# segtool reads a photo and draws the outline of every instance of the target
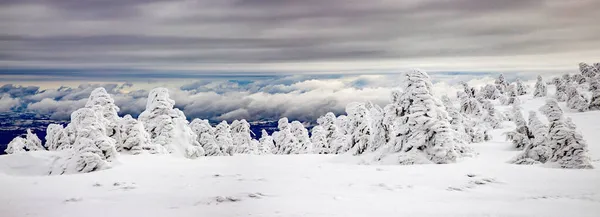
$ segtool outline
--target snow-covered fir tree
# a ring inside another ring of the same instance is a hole
[[[463,92],[458,92],[458,97],[460,101],[460,112],[467,115],[480,116],[482,113],[482,109],[480,104],[475,95],[475,89],[470,87],[465,83],[463,83]]]
[[[596,68],[587,64],[587,63],[582,62],[580,63],[579,64],[579,69],[581,73],[584,77],[591,78],[595,78],[597,74],[597,72]]]
[[[337,146],[332,146],[332,150],[336,153],[338,154],[347,152],[349,149],[349,143],[350,137],[349,128],[349,121],[347,116],[345,115],[340,115],[336,118],[335,123],[340,132],[339,136],[339,140],[340,142],[334,144]]]
[[[328,154],[330,150],[329,146],[327,143],[327,131],[320,125],[316,125],[318,126],[314,126],[311,130],[311,136],[310,138],[314,148],[314,153],[319,154]]]
[[[379,160],[384,160],[388,159],[400,164],[431,163],[454,163],[459,154],[454,150],[456,145],[453,136],[453,132],[448,121],[448,117],[444,107],[432,94],[432,84],[429,77],[426,73],[419,70],[413,70],[406,73],[406,81],[403,87],[403,92],[397,97],[393,97],[396,101],[392,103],[396,106],[393,121],[393,138],[391,143],[382,154]]]
[[[484,110],[482,120],[483,120],[483,124],[487,125],[491,128],[493,129],[497,129],[501,127],[501,124],[504,119],[501,113],[497,111],[491,101],[484,99],[481,104],[482,104],[482,109]]]
[[[354,155],[359,155],[363,153],[368,150],[368,146],[372,143],[370,141],[372,133],[371,122],[371,118],[366,107],[364,103],[352,103],[346,106],[346,112],[348,115],[350,129],[349,130],[349,148],[350,152]]]
[[[130,115],[125,115],[120,121],[118,132],[120,141],[117,142],[116,149],[119,152],[124,152],[134,154],[146,153],[155,154],[161,154],[168,153],[164,147],[160,145],[154,144],[151,142],[150,135],[145,130],[143,124],[139,121],[135,119]]]
[[[119,137],[118,131],[119,125],[119,119],[118,112],[121,110],[115,104],[112,98],[102,86],[93,90],[90,95],[86,103],[85,107],[93,109],[98,115],[106,130],[107,136],[108,136],[114,139],[119,143],[121,141]]]
[[[577,85],[572,84],[567,87],[567,107],[576,111],[581,112],[587,111],[589,108],[589,103],[587,99],[582,94],[581,95],[577,89]]]
[[[242,119],[243,120],[234,120],[231,125],[231,133],[233,141],[234,151],[236,153],[248,154],[252,152],[251,146],[252,136],[251,138],[250,124],[246,120]]]
[[[548,146],[548,127],[539,120],[535,111],[529,111],[529,120],[528,124],[534,138],[529,141],[531,141],[529,146],[525,147],[523,151],[512,160],[512,163],[519,164],[535,164],[544,163],[551,157],[552,151]]]
[[[533,94],[534,97],[545,97],[547,94],[547,87],[541,75],[539,75],[538,74],[537,79],[535,86],[535,90]]]
[[[555,95],[556,99],[560,102],[564,102],[568,99],[567,88],[568,82],[563,79],[559,78],[557,83],[556,84],[556,91]]]
[[[578,132],[567,125],[561,109],[556,100],[549,99],[546,104],[539,109],[547,118],[550,123],[549,125],[548,142],[548,146],[552,151],[552,155],[547,162],[562,168],[572,168],[574,169],[593,168],[593,167],[587,154],[587,143]]]
[[[285,117],[278,120],[278,127],[279,131],[273,133],[273,137],[275,142],[275,149],[274,153],[279,154],[298,154],[300,151],[300,146],[298,140],[292,132],[292,127],[287,118]]]
[[[368,111],[369,119],[370,117],[370,122],[371,134],[369,139],[370,143],[368,146],[368,151],[374,151],[384,145],[388,143],[390,135],[389,127],[384,123],[385,111],[378,105],[374,104],[370,102],[366,102],[365,106]]]
[[[265,129],[262,129],[261,133],[261,137],[259,140],[259,142],[257,154],[263,155],[266,154],[272,154],[273,150],[274,146],[275,148],[274,142],[272,136],[269,135]]]
[[[197,140],[197,136],[190,128],[183,112],[174,107],[175,101],[170,99],[168,90],[165,88],[154,88],[149,94],[146,106],[146,110],[139,115],[139,119],[143,124],[147,132],[150,134],[151,142],[165,147],[170,153],[188,158],[196,158],[205,155],[204,150]]]
[[[495,81],[496,88],[502,93],[504,93],[509,84],[505,79],[503,74],[500,74],[498,78]]]
[[[532,140],[533,136],[527,125],[527,123],[522,114],[520,105],[516,104],[512,108],[512,121],[516,124],[516,128],[514,131],[506,132],[506,139],[512,142],[515,148],[521,150],[530,145]]]
[[[594,79],[590,84],[590,90],[592,94],[592,96],[589,105],[589,110],[600,110],[600,78],[596,79]]]
[[[582,84],[587,82],[588,78],[582,75],[580,74],[576,74],[570,79],[574,82],[578,84]],[[589,78],[589,79],[593,79],[591,78]]]
[[[507,100],[502,104],[507,105],[518,104],[519,102],[518,94],[517,92],[517,88],[516,84],[513,83],[506,88],[506,92]]]
[[[5,148],[5,153],[10,154],[28,151],[32,151],[45,150],[40,139],[37,136],[37,135],[32,132],[31,129],[27,129],[27,133],[25,138],[21,137],[16,137],[8,144],[6,150]]]
[[[298,143],[299,148],[298,153],[301,154],[308,154],[313,153],[313,145],[311,141],[309,136],[308,131],[301,122],[297,121],[292,121],[290,125],[291,125],[291,131],[293,135],[296,139]]]
[[[68,150],[62,157],[54,161],[51,169],[50,174],[59,174],[80,173],[91,172],[109,167],[109,162],[114,161],[118,155],[115,146],[115,140],[107,136],[106,130],[101,118],[97,112],[99,108],[81,108],[71,114],[71,121],[68,125],[77,130],[74,144],[72,149]]]
[[[344,138],[340,131],[338,126],[336,124],[336,117],[333,113],[329,112],[322,116],[317,119],[317,123],[323,128],[325,132],[325,136],[326,140],[325,147],[321,148],[320,152],[324,154],[337,153],[339,152],[333,149],[333,147],[341,147],[340,143],[341,144],[345,143]]]
[[[230,126],[229,125],[226,121],[221,121],[215,128],[215,139],[218,146],[220,146],[221,153],[225,155],[231,156],[234,154],[235,148],[233,145],[233,139]]]
[[[206,156],[220,156],[224,155],[220,145],[218,145],[215,136],[215,130],[210,124],[208,120],[204,120],[195,118],[190,124],[190,127],[197,136],[197,140],[199,144],[203,147]]]
[[[73,148],[72,147],[72,145],[67,134],[64,129],[62,125],[58,124],[49,124],[46,129],[46,135],[45,137],[46,141],[45,146],[48,150],[53,151],[69,149]]]
[[[523,84],[523,83],[518,77],[515,81],[517,95],[519,95],[519,96],[527,94],[527,88],[525,84]]]
[[[480,91],[479,90],[481,96],[486,99],[494,100],[499,98],[501,95],[501,93],[496,86],[491,84],[486,84],[488,85],[483,86]]]

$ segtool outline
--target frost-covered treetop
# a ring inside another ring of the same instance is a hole
[[[278,129],[282,130],[282,131],[289,128],[289,121],[287,117],[285,117],[281,118],[278,122]]]
[[[153,110],[157,108],[163,108],[172,109],[175,103],[175,101],[171,99],[170,98],[169,93],[167,88],[156,88],[151,90],[148,96],[148,100],[146,106],[146,110]]]
[[[430,78],[428,74],[418,69],[413,69],[406,73],[406,82],[404,82],[403,88],[404,92],[408,92],[412,90],[415,90],[419,92],[417,93],[426,93],[422,91],[427,91],[427,93],[432,93],[433,85],[430,80]]]
[[[97,105],[115,112],[115,113],[119,111],[119,108],[114,104],[114,100],[113,99],[102,86],[98,88],[94,89],[91,93],[85,106],[86,107],[90,108]]]
[[[563,112],[559,105],[557,101],[553,99],[548,99],[545,105],[540,108],[540,112],[547,116],[549,121],[556,121],[561,119],[563,115]]]

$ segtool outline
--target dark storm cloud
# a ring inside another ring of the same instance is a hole
[[[458,0],[384,1],[331,0],[327,1],[307,0],[239,0],[231,1],[124,0],[90,1],[64,0],[25,0],[21,1],[3,1],[0,5],[0,26],[4,31],[0,35],[0,65],[13,68],[24,68],[48,65],[59,68],[70,64],[88,68],[118,67],[123,68],[152,68],[173,69],[181,67],[206,70],[227,68],[232,64],[245,64],[245,70],[263,70],[276,67],[263,64],[314,63],[343,62],[345,67],[368,68],[360,66],[363,61],[388,60],[409,60],[423,58],[443,58],[448,66],[457,62],[452,58],[484,56],[506,57],[501,65],[519,61],[516,56],[523,55],[568,54],[570,58],[579,58],[585,53],[598,51],[600,44],[600,28],[596,22],[600,17],[597,12],[600,2],[592,0],[572,1],[546,0]]]

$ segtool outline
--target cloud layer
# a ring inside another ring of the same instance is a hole
[[[367,1],[351,0],[275,0],[225,0],[219,1],[197,0],[115,0],[93,1],[53,0],[4,0],[0,5],[0,67],[16,69],[47,68],[74,69],[137,69],[118,73],[135,74],[153,73],[157,70],[182,70],[191,73],[207,73],[312,72],[354,72],[377,71],[413,67],[439,71],[448,70],[493,71],[522,70],[562,70],[580,61],[597,61],[600,51],[599,0],[564,1],[560,0],[412,0],[404,1],[382,0]],[[89,76],[97,75],[99,71],[81,71]]]
[[[319,117],[330,111],[343,115],[345,106],[352,102],[365,102],[369,101],[382,106],[389,102],[391,91],[398,88],[403,81],[402,74],[385,75],[320,76],[312,75],[257,77],[247,77],[243,79],[209,79],[185,82],[169,88],[171,97],[176,101],[175,106],[184,111],[188,118],[198,118],[209,119],[213,121],[243,119],[251,121],[266,120],[275,120],[284,117],[305,122],[313,122]],[[131,114],[135,117],[144,110],[149,90],[154,87],[164,86],[163,83],[134,83],[115,84],[82,84],[76,87],[49,88],[41,90],[34,86],[26,87],[9,84],[0,87],[0,111],[14,111],[23,110],[48,115],[55,119],[68,120],[72,111],[84,106],[87,98],[93,89],[102,86],[112,95],[116,103],[121,109],[121,115]],[[461,89],[459,81],[469,81],[470,85],[477,87],[493,82],[497,74],[475,74],[433,73],[434,94],[454,97],[456,92]],[[507,78],[514,79],[517,74],[506,74]],[[533,77],[519,76],[523,79],[533,79]]]

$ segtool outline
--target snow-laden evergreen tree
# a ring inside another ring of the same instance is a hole
[[[594,63],[593,65],[597,72],[600,72],[600,62],[596,62],[598,63]]]
[[[321,117],[317,119],[317,123],[324,129],[326,133],[325,138],[326,136],[326,147],[322,148],[321,151],[324,154],[329,154],[333,153],[334,154],[339,153],[338,150],[334,150],[334,147],[341,147],[345,142],[344,137],[336,124],[336,117],[333,113],[329,112]]]
[[[118,132],[120,141],[117,142],[116,149],[119,152],[124,152],[134,154],[134,155],[143,153],[158,154],[164,154],[168,152],[163,146],[151,143],[150,135],[145,130],[143,124],[139,121],[135,119],[130,115],[125,115],[120,121]]]
[[[475,91],[474,88],[469,87],[466,83],[463,83],[463,88],[464,86],[463,92],[458,92],[458,97],[460,101],[460,112],[467,115],[480,116],[482,113],[482,109],[480,104],[475,95]]]
[[[169,153],[193,159],[204,155],[204,149],[197,141],[195,133],[190,128],[183,112],[174,107],[175,101],[170,99],[168,90],[165,88],[154,88],[149,94],[146,106],[146,110],[139,115],[139,119],[143,124],[147,132],[150,134],[151,142],[165,147]]]
[[[516,128],[514,131],[506,132],[506,139],[512,142],[515,148],[521,150],[530,145],[532,140],[533,136],[527,125],[527,123],[522,114],[520,105],[516,104],[512,108],[512,121],[516,124]]]
[[[541,75],[539,75],[538,74],[537,79],[535,86],[535,90],[533,94],[534,96],[535,97],[545,97],[547,94],[547,87]]]
[[[559,78],[556,84],[556,91],[555,95],[556,99],[560,102],[565,102],[568,98],[567,92],[566,92],[568,82],[563,79]]]
[[[45,146],[48,150],[53,151],[69,149],[73,148],[72,147],[72,145],[67,134],[66,134],[65,130],[62,125],[58,124],[49,124],[47,128],[46,129],[46,135],[45,137],[46,141]]]
[[[352,103],[346,106],[346,112],[348,115],[350,136],[349,137],[349,149],[352,155],[359,155],[369,150],[371,135],[373,134],[371,126],[371,118],[367,109],[364,103]]]
[[[498,78],[498,79],[495,80],[495,84],[497,89],[502,93],[504,93],[509,84],[505,79],[503,74],[500,74]]]
[[[5,148],[5,153],[10,154],[28,151],[32,151],[45,150],[40,139],[38,138],[36,134],[32,133],[31,129],[26,129],[27,133],[25,138],[20,137],[16,137],[8,144],[6,150]]]
[[[261,138],[259,139],[258,154],[264,155],[265,154],[272,154],[273,150],[274,146],[275,148],[274,142],[272,136],[269,135],[265,129],[262,129],[261,134]]]
[[[370,143],[368,146],[368,151],[374,151],[384,145],[388,143],[389,139],[390,133],[388,126],[384,123],[385,111],[379,106],[370,102],[366,102],[365,106],[368,111],[369,119],[370,117],[370,122],[371,134],[369,139]]]
[[[98,113],[98,115],[106,130],[107,136],[111,137],[117,141],[117,146],[121,145],[118,144],[121,140],[118,133],[119,123],[119,119],[118,112],[121,110],[115,104],[112,98],[102,86],[93,90],[90,95],[84,107],[94,109],[94,111]]]
[[[319,154],[328,154],[330,150],[329,146],[327,143],[327,131],[320,125],[316,125],[318,126],[314,126],[311,130],[311,136],[310,138],[314,148],[314,153]]]
[[[572,84],[567,87],[567,107],[576,111],[581,112],[587,111],[589,108],[589,103],[587,99],[582,94],[581,95],[577,89],[577,85]]]
[[[597,74],[596,69],[596,68],[587,64],[583,62],[579,63],[579,69],[581,73],[584,77],[591,78],[595,78]]]
[[[221,147],[220,148],[222,154],[223,152],[223,155],[231,156],[233,155],[235,151],[235,147],[233,145],[233,139],[230,126],[229,125],[226,121],[221,121],[215,128],[215,136],[216,144]]]
[[[102,117],[96,112],[100,108],[81,108],[71,114],[71,121],[68,126],[76,130],[76,135],[74,144],[72,149],[68,150],[63,156],[55,160],[51,169],[50,174],[58,174],[81,173],[96,171],[109,167],[109,163],[115,160],[118,155],[115,146],[115,140],[107,136],[106,129],[102,121]]]
[[[553,77],[549,84],[551,84],[557,86],[561,84],[562,83],[562,79],[559,77]]]
[[[447,95],[443,95],[441,100],[446,110],[449,117],[449,122],[452,128],[455,132],[454,138],[457,142],[462,143],[468,143],[472,140],[471,136],[467,132],[470,130],[465,129],[465,121],[466,117],[461,113],[459,111],[453,104],[451,99]]]
[[[567,84],[571,83],[572,81],[572,76],[568,74],[563,74],[562,76],[562,80]]]
[[[384,160],[388,159],[400,164],[431,163],[454,163],[459,154],[455,151],[456,145],[453,136],[453,132],[448,121],[448,117],[444,107],[439,100],[435,99],[432,94],[432,84],[429,77],[426,73],[419,70],[411,70],[406,75],[406,81],[403,87],[403,92],[396,98],[395,105],[395,117],[393,121],[394,137],[380,158],[380,160]]]
[[[232,136],[234,149],[235,153],[237,153],[248,154],[252,152],[252,150],[250,146],[251,144],[250,143],[252,139],[250,129],[250,124],[244,119],[240,120],[234,120],[231,125],[231,134]]]
[[[595,80],[591,82],[590,87],[592,94],[592,95],[589,106],[589,110],[600,110],[600,79],[595,79]]]
[[[527,88],[519,78],[518,77],[515,81],[516,87],[516,91],[519,96],[527,94]]]
[[[298,154],[308,154],[313,153],[313,145],[310,139],[308,131],[301,122],[297,121],[292,121],[290,125],[291,125],[291,131],[293,135],[296,139],[299,147]]]
[[[483,98],[493,100],[498,99],[501,95],[501,93],[496,86],[491,84],[486,84],[488,85],[483,86],[480,91],[480,94]]]
[[[576,74],[570,79],[574,82],[578,84],[582,84],[586,82],[589,79],[584,76],[580,74]]]
[[[336,146],[332,146],[332,150],[336,153],[338,154],[347,152],[349,149],[349,142],[350,138],[349,127],[350,129],[348,117],[345,115],[340,115],[336,118],[335,123],[340,133],[339,136],[339,142],[335,143]]]
[[[197,136],[197,140],[199,144],[203,147],[206,156],[220,156],[224,155],[220,145],[218,145],[215,136],[215,130],[210,124],[208,120],[204,120],[195,118],[190,124],[190,127]]]
[[[292,127],[287,118],[285,117],[278,120],[278,127],[279,131],[273,133],[273,137],[275,142],[276,151],[273,153],[278,154],[298,154],[300,151],[300,145],[297,139],[292,132]]]
[[[506,94],[508,98],[505,105],[511,105],[520,103],[518,96],[518,93],[516,84],[513,83],[506,88]]]
[[[512,163],[519,164],[535,164],[544,163],[551,157],[552,151],[548,146],[548,127],[539,120],[535,111],[529,111],[528,124],[530,130],[531,130],[533,137],[529,146],[525,147],[523,151],[512,160]]]
[[[562,168],[572,168],[574,169],[593,168],[593,167],[587,154],[587,143],[578,132],[567,125],[561,109],[556,100],[549,99],[546,104],[539,109],[547,118],[550,123],[549,125],[548,140],[548,147],[552,150],[552,154],[547,163],[555,165]]]
[[[483,120],[483,124],[487,125],[491,128],[493,129],[497,129],[501,127],[501,124],[504,119],[501,113],[500,113],[496,110],[494,105],[489,100],[485,99],[483,99],[481,105],[482,103],[482,109],[484,110],[482,120]]]

